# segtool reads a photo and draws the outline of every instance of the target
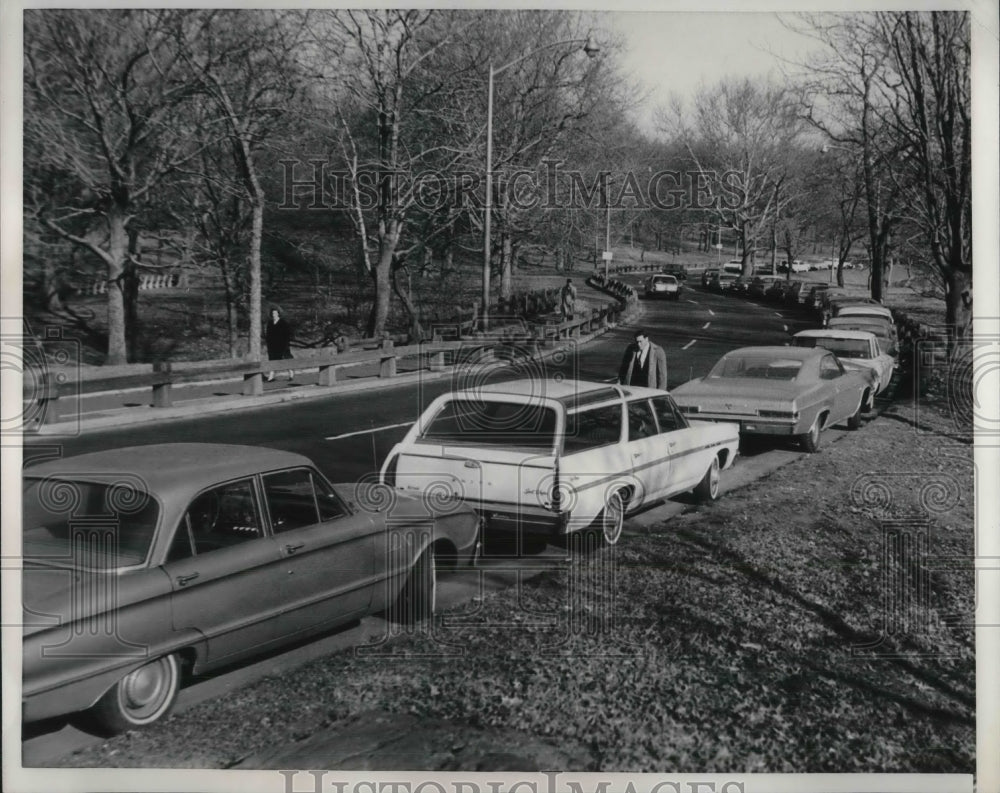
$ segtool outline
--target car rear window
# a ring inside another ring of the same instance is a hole
[[[869,342],[863,339],[798,337],[794,340],[795,346],[813,348],[818,346],[826,349],[840,357],[860,359],[871,359]]]
[[[708,378],[734,378],[749,379],[794,380],[800,371],[802,364],[800,360],[748,355],[746,356],[724,356],[709,373]]]
[[[521,403],[483,399],[455,399],[447,402],[424,430],[419,439],[436,442],[495,447],[512,447],[550,450],[554,444],[556,428],[556,409],[535,402]]]
[[[127,481],[111,484],[89,482],[58,478],[26,478],[23,483],[22,502],[22,526],[23,556],[28,559],[92,570],[105,570],[142,564],[147,557],[159,518],[160,510],[158,502],[146,492]]]

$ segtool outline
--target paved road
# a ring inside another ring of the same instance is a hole
[[[299,452],[309,456],[334,481],[351,482],[378,468],[385,456],[427,402],[454,385],[449,378],[379,388],[373,391],[316,398],[267,407],[90,432],[57,443],[39,437],[26,440],[25,459],[66,455],[136,444],[189,441],[255,444]],[[527,373],[606,381],[615,377],[622,352],[638,325],[667,350],[669,386],[674,387],[695,376],[702,376],[723,353],[740,345],[785,343],[787,333],[808,326],[806,319],[764,304],[716,295],[696,287],[687,290],[679,302],[642,301],[642,313],[631,326],[619,327],[571,354],[531,369]],[[177,706],[181,710],[268,674],[297,666],[309,659],[355,646],[388,630],[385,621],[370,617],[358,626],[191,685],[183,690]],[[57,720],[29,726],[22,748],[24,765],[40,765],[99,740]],[[773,444],[747,449],[737,468],[724,477],[723,490],[743,485],[798,456],[789,444],[775,449]],[[519,574],[503,562],[487,562],[480,581],[451,580],[441,588],[444,605],[469,599],[482,588],[509,587]],[[687,508],[682,502],[671,502],[627,521],[626,531],[639,531]],[[523,580],[525,567],[565,564],[565,552],[550,546],[516,562]],[[517,372],[493,370],[479,373],[486,379],[518,376]],[[638,286],[640,277],[625,279]]]

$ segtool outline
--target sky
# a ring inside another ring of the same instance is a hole
[[[688,100],[702,84],[710,86],[727,76],[765,77],[770,73],[780,78],[781,58],[798,59],[816,43],[785,28],[775,13],[755,12],[674,13],[668,12],[636,11],[609,13],[601,21],[623,38],[626,49],[623,59],[624,70],[648,93],[648,98],[635,112],[636,120],[645,133],[655,133],[655,112],[657,107],[666,106],[673,92]]]

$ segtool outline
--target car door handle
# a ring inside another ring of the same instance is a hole
[[[476,461],[472,460],[466,460],[464,464],[465,468],[479,468],[480,464]]]
[[[293,554],[304,547],[305,544],[300,542],[301,543],[287,544],[284,546],[284,550],[289,554]]]
[[[672,449],[672,448],[676,447],[677,443],[675,442],[669,442],[667,447]]]
[[[638,458],[644,455],[643,454],[642,452],[636,452],[634,453],[633,454],[633,458]]]
[[[177,582],[179,586],[185,586],[190,582],[198,578],[200,574],[197,572],[191,574],[179,576],[178,575]]]

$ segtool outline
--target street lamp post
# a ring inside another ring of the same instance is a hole
[[[555,42],[535,49],[495,69],[491,60],[489,65],[486,142],[486,185],[484,227],[484,250],[482,296],[481,327],[487,331],[489,322],[490,281],[491,273],[491,225],[492,203],[492,132],[494,77],[528,57],[540,51],[561,45],[583,43],[583,50],[589,58],[595,57],[600,50],[591,33],[584,39],[569,39]]]

